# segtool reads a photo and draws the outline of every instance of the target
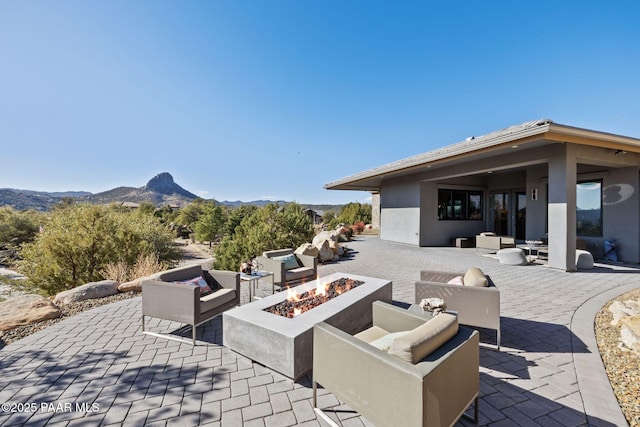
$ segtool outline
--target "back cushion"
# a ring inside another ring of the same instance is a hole
[[[482,271],[478,268],[469,268],[465,274],[463,280],[465,286],[482,287],[488,287],[488,280]]]
[[[300,266],[296,257],[295,254],[289,254],[289,255],[273,257],[272,259],[278,261],[284,262],[286,271],[287,270],[291,270],[292,269],[299,268]]]
[[[389,348],[388,353],[408,362],[415,364],[422,360],[457,334],[458,330],[458,321],[457,316],[449,313],[441,313],[422,325],[396,338]]]

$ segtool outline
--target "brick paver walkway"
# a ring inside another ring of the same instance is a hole
[[[222,346],[221,317],[217,318],[198,328],[198,346],[143,335],[140,331],[140,296],[97,308],[58,323],[0,350],[0,403],[4,403],[0,417],[1,426],[72,425],[158,425],[267,426],[322,425],[312,408],[310,377],[295,382]],[[376,237],[361,237],[347,245],[354,251],[353,259],[319,267],[321,276],[340,271],[393,280],[394,300],[411,303],[414,283],[422,268],[464,272],[469,266],[477,266],[490,275],[501,291],[502,351],[495,351],[495,332],[481,330],[480,369],[481,383],[480,424],[499,426],[622,426],[627,425],[608,383],[593,336],[593,316],[608,299],[640,286],[639,270],[632,268],[602,266],[590,271],[567,273],[536,265],[517,267],[500,265],[496,259],[478,254],[475,249],[441,248],[421,248],[381,241]],[[324,390],[318,402],[336,421],[345,426],[371,425]],[[179,327],[171,322],[152,320],[150,326],[161,331]],[[245,283],[242,300],[248,299]],[[262,289],[270,288],[270,282],[264,281]],[[457,425],[471,425],[466,420]]]

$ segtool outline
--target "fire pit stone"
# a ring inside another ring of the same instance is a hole
[[[349,333],[356,333],[370,326],[372,319],[372,303],[377,300],[392,302],[392,283],[387,280],[343,273],[334,274],[297,286],[294,290],[299,294],[318,288],[318,282],[327,283],[344,279],[356,280],[362,283],[346,292],[292,318],[276,315],[264,310],[284,301],[287,297],[287,292],[281,292],[227,311],[223,315],[223,344],[230,349],[296,380],[311,370],[313,349],[313,327],[316,323],[324,321]]]

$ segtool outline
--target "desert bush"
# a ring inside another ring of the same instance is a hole
[[[145,277],[164,270],[168,267],[167,263],[161,262],[156,255],[141,253],[134,265],[129,265],[125,262],[121,260],[114,263],[107,264],[103,270],[102,274],[105,279],[112,280],[122,283],[134,280],[141,277]]]
[[[296,203],[292,203],[282,207],[276,203],[270,203],[258,209],[252,214],[243,219],[232,235],[225,236],[215,251],[215,269],[238,271],[240,263],[267,250],[278,249],[289,247],[295,248],[301,244],[310,241],[313,236],[313,225],[309,217],[304,212],[302,206]]]
[[[112,207],[83,204],[68,206],[54,210],[33,243],[25,244],[20,252],[23,259],[19,266],[20,271],[27,276],[29,283],[47,295],[52,295],[85,283],[104,279],[105,266],[121,262],[128,266],[134,266],[139,260],[141,255],[151,255],[157,258],[159,262],[171,264],[180,257],[180,253],[173,241],[173,235],[155,216],[141,215],[116,209]]]
[[[225,232],[225,225],[227,221],[228,213],[228,208],[218,204],[214,201],[207,201],[204,205],[201,213],[194,226],[195,233],[194,234],[195,239],[202,242],[209,242],[210,247],[212,242],[222,237]]]
[[[45,219],[44,214],[36,211],[18,211],[8,206],[0,207],[0,247],[6,247],[16,249],[24,243],[32,242],[39,230],[40,225]]]

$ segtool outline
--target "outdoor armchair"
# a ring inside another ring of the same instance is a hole
[[[274,284],[282,288],[291,282],[295,282],[303,280],[312,280],[317,278],[317,265],[318,261],[316,257],[307,255],[295,254],[293,249],[287,248],[278,250],[265,251],[262,256],[256,257],[256,260],[263,270],[273,272],[274,276]]]
[[[142,331],[147,334],[175,340],[172,336],[145,331],[145,316],[153,317],[182,323],[192,326],[192,342],[195,346],[196,336],[196,327],[227,310],[240,304],[240,274],[236,272],[213,270],[203,270],[200,265],[175,268],[152,275],[146,280],[142,282]],[[212,290],[208,295],[201,295],[201,286],[186,284],[199,277],[203,278]]]
[[[391,426],[416,427],[453,425],[464,413],[471,403],[475,402],[474,420],[477,424],[479,385],[479,333],[469,328],[459,327],[452,332],[453,336],[428,355],[413,363],[373,346],[369,342],[385,333],[414,330],[445,315],[439,315],[429,320],[422,316],[392,305],[378,301],[373,303],[373,327],[353,336],[324,322],[314,325],[313,360],[313,406],[322,418],[327,417],[317,406],[317,390],[318,384],[331,392],[340,400],[378,427]]]
[[[516,246],[514,237],[506,236],[498,236],[492,232],[483,232],[476,236],[476,249],[480,248],[498,251],[498,250],[506,248],[512,248]]]
[[[461,324],[492,329],[496,330],[497,349],[500,350],[501,335],[500,322],[500,292],[491,279],[487,277],[478,268],[472,268],[463,273],[423,270],[419,281],[415,282],[414,293],[414,303],[419,304],[422,299],[435,297],[443,299],[448,310],[457,311],[458,319]],[[458,283],[447,283],[451,281],[455,282],[457,278]]]

